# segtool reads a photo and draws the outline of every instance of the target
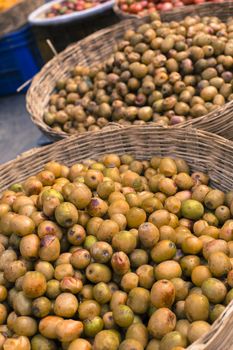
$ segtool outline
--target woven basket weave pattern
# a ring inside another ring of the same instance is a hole
[[[102,154],[113,152],[120,154],[129,153],[133,154],[139,159],[149,159],[152,155],[178,157],[186,160],[194,171],[205,171],[209,173],[212,186],[226,191],[232,189],[233,179],[233,173],[231,168],[233,163],[233,143],[221,137],[189,128],[185,130],[179,130],[159,128],[152,126],[134,126],[123,128],[114,126],[102,131],[95,133],[87,133],[83,136],[73,136],[49,146],[28,151],[14,160],[0,166],[0,176],[1,190],[5,189],[15,181],[19,182],[41,170],[44,164],[51,160],[56,160],[67,165],[71,165],[87,158],[96,158]],[[209,333],[187,348],[190,350],[233,350],[233,339],[232,335],[233,325],[233,301],[216,322]]]
[[[17,180],[20,181],[40,170],[44,163],[54,159],[70,165],[78,161],[98,155],[107,153],[116,152],[120,154],[127,153],[131,153],[140,159],[148,159],[154,155],[179,157],[184,159],[190,164],[192,171],[207,171],[211,178],[213,186],[226,191],[233,188],[233,173],[230,167],[233,163],[233,145],[231,141],[226,140],[219,136],[190,128],[184,129],[160,128],[151,125],[122,127],[115,125],[107,127],[101,131],[93,133],[89,132],[79,136],[73,136],[57,143],[40,148],[31,150],[14,160],[0,166],[0,178],[1,188],[5,189],[13,182]]]

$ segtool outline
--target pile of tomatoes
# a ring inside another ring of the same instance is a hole
[[[140,16],[143,16],[151,13],[155,11],[155,10],[162,11],[168,11],[173,9],[176,8],[188,5],[193,5],[202,4],[208,2],[224,2],[224,0],[118,0],[118,5],[121,11]]]
[[[48,12],[46,13],[46,17],[49,18],[73,13],[79,11],[83,11],[97,6],[101,3],[108,1],[101,0],[101,2],[98,0],[66,0],[59,3],[55,3],[57,4],[52,5]]]

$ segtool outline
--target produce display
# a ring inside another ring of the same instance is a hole
[[[121,155],[107,154],[96,160],[89,160],[75,164],[69,168],[54,161],[46,164],[43,170],[21,183],[15,183],[2,193],[0,200],[0,348],[4,350],[140,350],[182,350],[210,330],[211,325],[221,314],[233,298],[233,191],[226,194],[220,190],[211,188],[208,175],[201,172],[191,173],[188,165],[183,159],[162,158],[154,157],[147,161],[140,161],[128,154]]]
[[[12,7],[17,4],[20,0],[0,0],[0,12],[4,11]]]
[[[207,2],[224,2],[224,0],[161,0],[117,0],[117,4],[122,12],[124,12],[135,15],[140,16],[145,16],[151,13],[156,10],[163,11],[168,11],[187,5],[196,5],[203,4]]]
[[[99,130],[111,121],[126,125],[135,124],[142,125],[148,122],[153,122],[162,125],[173,125],[208,114],[233,99],[232,87],[233,49],[233,21],[231,17],[226,24],[216,17],[187,17],[180,22],[162,23],[157,13],[152,13],[150,23],[141,24],[136,31],[132,29],[126,31],[124,37],[118,44],[112,56],[105,63],[90,67],[75,66],[67,79],[59,80],[56,85],[57,90],[50,97],[48,109],[44,114],[44,122],[55,130],[71,133]]]
[[[50,18],[67,14],[71,14],[71,13],[79,11],[83,11],[97,6],[108,1],[109,0],[66,0],[64,1],[59,3],[53,4],[49,10],[45,15],[45,17]]]

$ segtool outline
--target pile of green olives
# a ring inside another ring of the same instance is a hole
[[[153,157],[149,160],[137,160],[131,155],[106,154],[95,160],[90,159],[68,167],[55,161],[48,162],[41,171],[22,182],[13,184],[1,194],[0,201],[0,350],[182,350],[209,331],[213,322],[219,317],[233,298],[233,191],[225,193],[210,186],[208,175],[202,172],[191,172],[188,164],[182,159]]]
[[[151,15],[151,20],[135,29],[130,29],[126,31],[123,38],[116,46],[112,56],[103,63],[90,67],[75,66],[70,75],[67,79],[58,80],[56,86],[57,90],[50,97],[48,110],[44,114],[44,122],[51,127],[54,131],[72,133],[82,133],[86,131],[96,131],[104,127],[110,122],[114,122],[124,125],[143,125],[150,122],[165,126],[178,124],[188,120],[206,115],[233,99],[233,72],[233,21],[231,17],[226,24],[216,17],[208,17],[190,16],[180,21],[162,22],[156,12]]]

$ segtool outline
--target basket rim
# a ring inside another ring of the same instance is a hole
[[[0,164],[0,173],[3,168],[9,165],[14,164],[15,161],[19,161],[33,155],[39,154],[41,151],[45,151],[51,148],[56,149],[57,145],[59,147],[63,145],[65,146],[67,142],[75,142],[76,139],[83,139],[85,144],[85,138],[93,134],[98,137],[98,135],[103,135],[108,132],[114,130],[119,130],[124,129],[125,132],[135,129],[139,129],[143,126],[132,125],[123,127],[122,125],[115,123],[111,123],[111,124],[100,130],[93,132],[89,131],[83,134],[76,134],[72,135],[68,138],[59,140],[54,143],[42,146],[32,148],[19,154],[16,158]],[[231,146],[233,150],[233,142],[221,136],[201,129],[193,128],[190,126],[183,130],[183,132],[192,132],[201,137],[207,137],[213,139],[213,141],[217,143]],[[166,127],[156,125],[150,126],[148,124],[142,127],[151,131],[149,132],[154,132],[163,130],[165,134],[168,128]],[[177,131],[175,129],[169,128],[174,133]]]
[[[178,13],[185,8],[186,9],[194,9],[198,6],[199,8],[204,7],[211,4],[216,6],[217,5],[221,5],[221,3],[213,3],[213,0],[210,0],[210,2],[197,4],[185,5],[175,8],[174,8],[171,10],[166,11],[158,10],[157,11],[161,16],[165,15],[165,17],[167,13],[176,12]],[[141,16],[122,11],[119,6],[119,4],[118,6],[119,0],[115,0],[114,6],[113,8],[116,14],[123,18],[142,18],[147,16],[149,15]],[[226,4],[228,1],[229,3],[233,0],[225,0]]]
[[[56,25],[69,23],[73,21],[80,20],[81,20],[89,16],[90,17],[94,15],[98,14],[107,10],[113,8],[114,2],[116,1],[112,0],[108,0],[105,2],[100,4],[93,8],[75,12],[70,14],[62,15],[51,18],[44,17],[40,17],[45,14],[54,4],[60,3],[64,0],[53,0],[51,1],[46,3],[38,8],[34,11],[28,16],[28,20],[30,24],[40,26],[52,26]]]
[[[89,35],[83,39],[77,42],[68,45],[66,49],[61,52],[53,57],[50,61],[45,64],[42,68],[33,78],[29,88],[26,94],[26,107],[32,121],[43,132],[53,139],[59,140],[64,138],[71,137],[71,135],[63,131],[54,130],[48,125],[43,121],[43,117],[38,115],[38,113],[36,113],[32,102],[34,94],[33,90],[35,86],[40,83],[41,79],[50,71],[52,67],[56,67],[62,62],[62,58],[70,54],[71,55],[74,48],[84,46],[88,47],[89,42],[99,40],[103,36],[110,33],[115,30],[121,27],[123,23],[129,26],[137,21],[139,25],[142,21],[142,23],[147,20],[149,16],[140,17],[136,16],[131,16],[124,19],[118,23],[107,27],[97,31]],[[161,12],[163,16],[167,16],[182,12],[185,12],[185,16],[189,16],[188,15],[187,11],[200,11],[204,8],[208,7],[217,7],[221,10],[221,3],[210,2],[201,4],[185,6],[168,11]],[[200,122],[207,119],[211,116],[213,112],[209,112],[209,113],[203,116],[195,118],[177,125],[168,126],[168,128],[181,127],[186,127],[194,122],[194,128]],[[224,4],[233,6],[232,0],[225,0]],[[223,107],[228,106],[233,101],[229,101],[224,106],[220,106],[219,110]],[[68,74],[68,69],[66,73]],[[164,21],[166,22],[166,18]]]

